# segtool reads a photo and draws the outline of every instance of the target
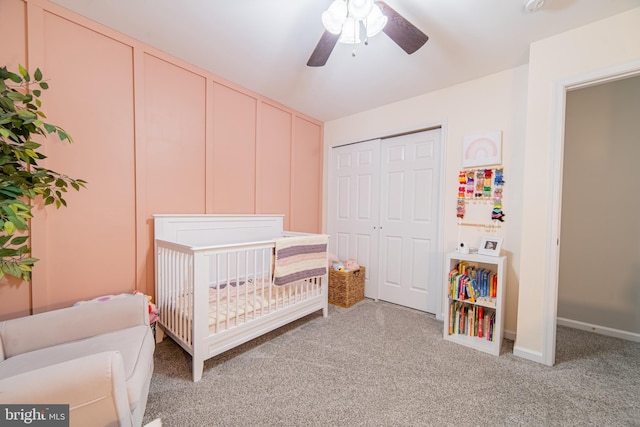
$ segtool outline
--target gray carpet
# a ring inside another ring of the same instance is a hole
[[[505,340],[501,356],[495,357],[442,339],[443,324],[431,315],[391,304],[367,299],[348,309],[331,306],[326,319],[318,312],[205,362],[203,379],[196,384],[191,381],[191,357],[168,338],[156,346],[155,367],[144,423],[160,417],[165,427],[226,426],[490,426],[640,426],[640,344],[562,327],[558,327],[556,365],[548,367],[516,357],[512,353],[513,342]]]

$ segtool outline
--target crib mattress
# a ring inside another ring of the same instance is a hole
[[[209,288],[208,301],[209,309],[208,314],[208,325],[211,334],[228,329],[236,325],[241,324],[320,294],[322,288],[319,284],[305,281],[279,286],[275,286],[267,280],[259,280],[242,283],[238,286],[234,285],[225,286],[220,289],[214,288]],[[178,299],[177,304],[181,317],[190,316],[185,308],[189,306],[190,295],[183,295]],[[190,324],[192,319],[186,319]]]
[[[212,333],[229,328],[237,324],[246,322],[282,308],[307,299],[319,293],[320,289],[319,285],[302,282],[292,283],[287,285],[277,286],[267,283],[263,286],[261,281],[256,282],[250,282],[244,285],[236,287],[227,287],[220,290],[209,288],[209,326]]]

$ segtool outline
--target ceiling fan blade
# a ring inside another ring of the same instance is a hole
[[[382,13],[389,19],[383,30],[390,38],[408,54],[412,54],[424,45],[428,41],[429,37],[382,1],[375,2],[381,7]]]
[[[307,66],[314,67],[324,66],[328,59],[338,40],[339,36],[331,33],[325,30],[322,36],[311,55],[307,63]]]

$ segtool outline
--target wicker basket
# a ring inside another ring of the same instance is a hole
[[[349,307],[364,299],[365,268],[361,266],[359,270],[348,272],[342,272],[334,270],[329,270],[329,280],[328,303],[345,308]]]

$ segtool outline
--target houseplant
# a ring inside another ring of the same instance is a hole
[[[67,205],[63,195],[70,187],[76,190],[85,187],[86,181],[72,178],[41,166],[37,163],[47,157],[37,151],[41,147],[41,143],[34,141],[33,137],[41,139],[53,133],[62,141],[72,142],[72,138],[59,126],[45,122],[46,116],[41,110],[42,104],[40,98],[42,91],[48,89],[48,84],[43,78],[42,72],[38,69],[32,75],[22,66],[18,66],[18,73],[10,71],[5,67],[0,68],[0,278],[6,274],[30,281],[32,268],[37,259],[30,256],[30,249],[28,245],[31,213],[36,197],[42,197],[45,205],[55,204],[56,208]]]

